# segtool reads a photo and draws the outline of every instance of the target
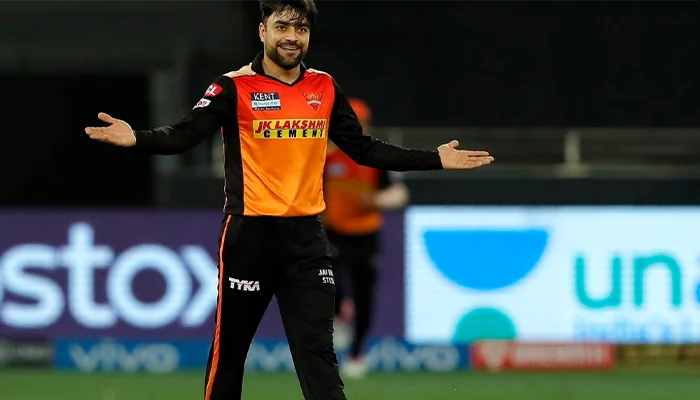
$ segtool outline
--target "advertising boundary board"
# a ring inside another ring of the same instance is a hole
[[[19,337],[41,334],[49,338],[97,339],[105,337],[172,340],[185,339],[212,340],[216,305],[218,235],[224,215],[218,210],[184,211],[122,210],[82,211],[19,211],[0,211],[0,336]],[[398,212],[386,214],[380,258],[377,291],[377,309],[370,336],[403,336],[403,215]],[[274,298],[256,334],[261,338],[277,338],[285,336],[277,305]]]

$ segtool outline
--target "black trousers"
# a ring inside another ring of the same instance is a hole
[[[374,306],[374,293],[377,276],[376,261],[379,251],[379,232],[360,235],[347,235],[328,231],[328,237],[335,249],[334,263],[337,272],[336,301],[335,314],[339,313],[341,300],[348,295],[347,289],[355,304],[355,312],[354,335],[350,350],[350,355],[356,358],[363,353],[366,339],[369,332]]]
[[[277,297],[283,323],[303,395],[305,400],[345,400],[344,386],[339,374],[338,362],[333,345],[333,326],[335,289],[333,269],[331,265],[331,248],[319,217],[284,218],[227,216],[221,229],[219,259],[219,289],[215,335],[210,351],[205,386],[205,400],[228,400],[241,399],[245,361],[252,339],[273,295]]]

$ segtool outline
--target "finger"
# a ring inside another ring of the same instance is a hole
[[[489,158],[485,157],[483,158],[471,159],[466,162],[466,168],[470,169],[472,168],[476,168],[490,164],[492,160]]]
[[[89,132],[89,137],[92,139],[103,142],[108,142],[110,141],[107,129],[95,128]]]
[[[489,152],[485,151],[479,151],[463,150],[467,155],[471,157],[488,156],[490,155]]]
[[[449,148],[450,147],[453,148],[457,148],[459,146],[459,142],[457,140],[453,140],[448,143]]]
[[[95,135],[103,135],[104,133],[104,128],[96,127],[88,127],[84,129],[86,133],[87,134],[92,137]]]
[[[491,156],[481,156],[479,157],[470,157],[469,159],[470,161],[489,162],[493,162],[494,160],[495,159]]]
[[[115,123],[116,121],[114,118],[107,114],[103,112],[101,112],[98,114],[98,118],[103,121],[108,123],[111,124]]]

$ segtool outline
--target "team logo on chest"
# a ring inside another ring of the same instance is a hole
[[[322,92],[314,93],[310,93],[304,92],[302,93],[308,104],[313,107],[314,110],[317,110],[318,106],[322,104]]]

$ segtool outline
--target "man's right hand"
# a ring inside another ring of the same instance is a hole
[[[136,138],[130,125],[124,121],[112,117],[105,113],[99,113],[98,118],[110,125],[107,127],[89,127],[85,128],[85,132],[91,137],[89,138],[119,146],[128,147],[134,146],[136,143]]]

